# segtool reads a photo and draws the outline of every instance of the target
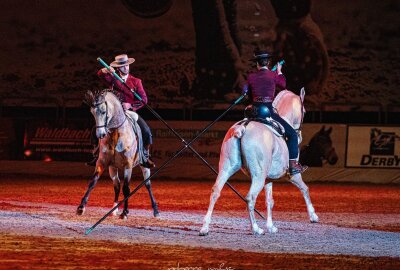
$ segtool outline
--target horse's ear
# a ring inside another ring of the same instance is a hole
[[[331,133],[332,129],[332,127],[331,127],[324,132],[329,135]]]
[[[305,91],[304,87],[302,87],[300,91],[300,98],[302,102],[303,103],[304,103]]]
[[[94,101],[94,95],[92,91],[91,90],[87,90],[87,92],[85,94],[84,100],[83,100],[85,104],[89,105],[87,106],[92,106]]]
[[[99,91],[99,95],[101,96],[105,96],[107,94],[108,90],[109,89],[102,89]]]
[[[319,133],[324,133],[325,131],[325,125],[323,125],[320,130]]]

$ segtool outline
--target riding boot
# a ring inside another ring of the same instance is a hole
[[[152,160],[150,156],[150,145],[151,147],[150,143],[149,145],[143,147],[143,153],[146,161],[142,164],[141,165],[146,168],[154,168],[156,166],[155,164]]]
[[[303,166],[294,159],[290,159],[289,162],[289,174],[292,176],[299,173],[302,173],[309,167],[305,165]]]
[[[97,161],[99,156],[99,144],[95,144],[97,145],[94,145],[94,148],[92,153],[93,155],[93,159],[85,164],[88,166],[96,166]]]

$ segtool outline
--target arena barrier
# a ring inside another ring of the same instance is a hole
[[[363,133],[366,137],[362,140],[357,137],[348,136],[348,130],[352,136],[353,129],[362,127],[360,126],[350,126],[342,124],[304,124],[302,128],[302,135],[303,139],[300,148],[310,144],[311,139],[319,133],[328,133],[337,156],[337,160],[334,164],[330,164],[325,159],[320,166],[311,166],[304,174],[304,180],[308,182],[313,181],[361,182],[382,183],[400,183],[400,166],[379,166],[375,167],[369,166],[349,166],[350,158],[357,153],[354,149],[362,148],[367,145],[365,149],[369,149],[370,142],[369,131],[375,128],[380,128],[384,131],[389,130],[394,130],[390,133],[400,134],[400,128],[396,127],[391,128],[387,127],[386,128],[371,126],[362,126]],[[160,173],[160,177],[171,178],[194,179],[215,179],[215,175],[191,152],[187,150],[178,157]],[[218,122],[192,146],[216,169],[218,165],[220,148],[227,129],[235,122]],[[169,130],[156,121],[148,121],[153,131],[154,142],[152,153],[154,159],[158,165],[170,157],[174,154],[174,149],[179,149],[180,143]],[[169,124],[187,140],[194,137],[207,123],[200,121],[173,121]],[[239,172],[231,179],[242,180],[247,180],[243,173]],[[394,139],[396,144],[396,153],[393,158],[399,157],[399,139]]]
[[[310,144],[311,138],[321,131],[328,133],[337,156],[337,161],[333,164],[329,164],[325,159],[320,166],[312,166],[305,172],[303,177],[306,182],[316,181],[327,182],[364,182],[385,184],[390,183],[400,183],[400,138],[400,127],[380,126],[364,126],[324,123],[326,124],[303,124],[302,133],[303,140],[300,147]],[[71,122],[62,128],[48,124],[32,121],[23,126],[8,119],[2,118],[3,124],[0,128],[1,139],[0,159],[23,159],[34,162],[47,159],[56,163],[47,162],[46,166],[53,167],[66,161],[70,162],[78,161],[82,163],[90,159],[92,149],[89,139],[89,128],[87,124]],[[187,149],[160,172],[157,178],[176,179],[197,179],[211,181],[215,181],[215,174],[191,151]],[[223,121],[217,123],[194,143],[193,147],[216,169],[218,168],[219,155],[221,144],[227,130],[234,122]],[[171,131],[160,122],[156,121],[147,121],[153,130],[154,142],[152,150],[152,156],[158,166],[175,154],[183,145]],[[198,134],[209,122],[205,121],[171,121],[170,124],[185,140],[189,140]],[[79,176],[92,169],[84,166],[75,166],[80,169],[64,172]],[[239,172],[231,179],[244,181],[248,181],[247,177]],[[51,169],[43,168],[35,174],[51,174]],[[3,169],[5,173],[10,173],[11,167]],[[25,130],[24,136],[18,134]],[[36,170],[37,166],[32,166],[32,170]]]

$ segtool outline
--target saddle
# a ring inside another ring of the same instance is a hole
[[[249,122],[253,121],[261,123],[265,125],[269,128],[270,128],[273,133],[278,136],[283,136],[285,132],[284,128],[280,123],[275,120],[271,118],[271,113],[266,105],[260,104],[256,105],[258,106],[252,105],[250,105],[245,108],[245,118],[241,121],[238,122],[237,125],[243,125],[244,129],[248,124]]]

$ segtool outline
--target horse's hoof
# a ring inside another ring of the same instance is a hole
[[[256,235],[264,235],[265,233],[263,229],[259,228],[257,230],[253,230],[253,234]]]
[[[130,213],[126,210],[125,210],[123,211],[122,212],[120,216],[119,214],[119,218],[121,219],[125,219],[123,220],[128,219],[128,213]]]
[[[319,218],[315,213],[311,215],[310,220],[311,223],[318,223],[319,222]]]
[[[78,207],[76,213],[78,215],[83,215],[85,212],[85,207]]]
[[[204,232],[200,231],[199,234],[199,236],[206,236],[210,233],[207,232]]]
[[[251,229],[254,235],[261,235],[265,234],[264,230],[260,228],[257,224],[255,224],[251,226]]]
[[[204,227],[200,230],[199,235],[200,236],[207,236],[209,232],[208,229],[209,228],[204,228]]]
[[[268,231],[270,234],[277,233],[278,232],[278,228],[274,226],[273,226],[269,228],[268,227]]]

